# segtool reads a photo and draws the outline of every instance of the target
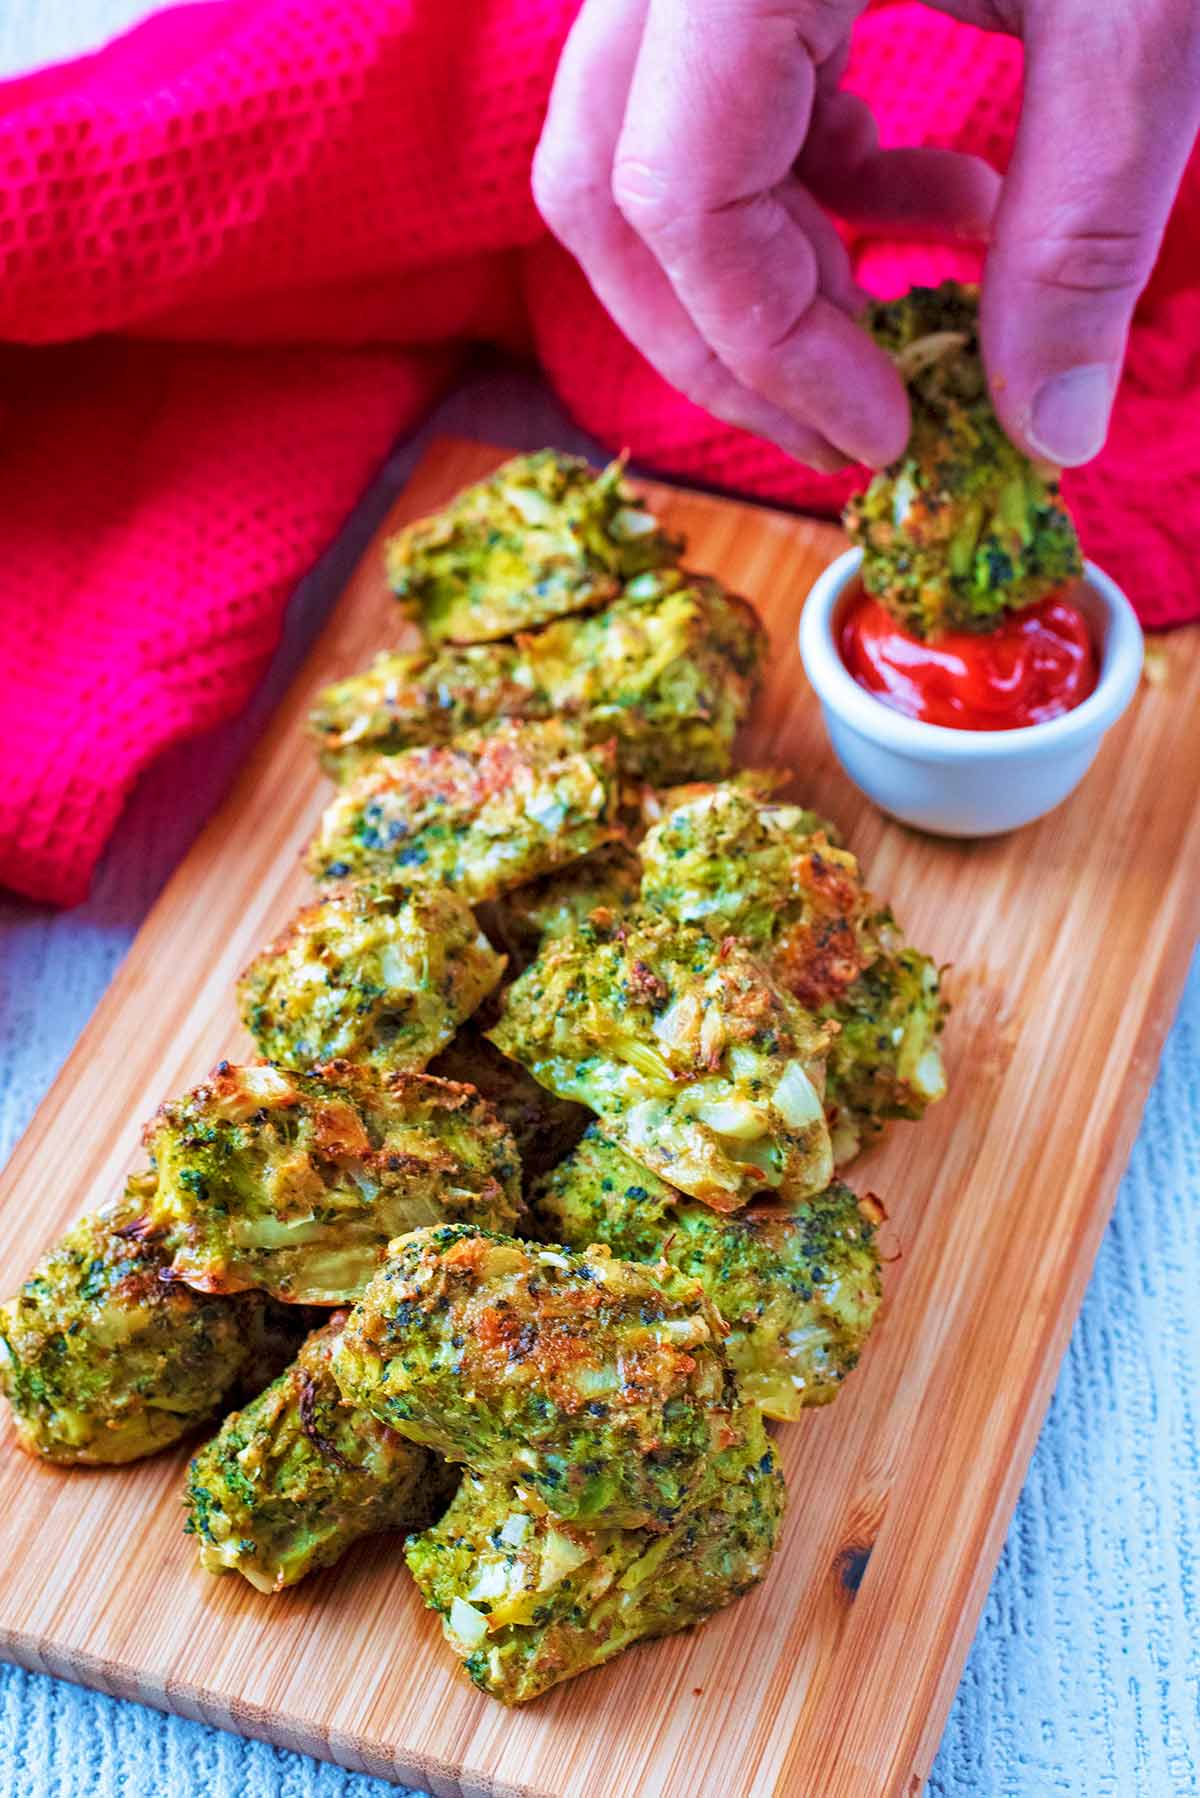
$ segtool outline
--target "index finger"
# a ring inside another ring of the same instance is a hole
[[[596,294],[616,324],[673,386],[710,414],[776,442],[785,452],[828,472],[841,467],[845,460],[824,438],[737,381],[699,334],[654,256],[618,212],[612,193],[613,160],[644,23],[646,0],[585,0],[560,58],[545,126],[533,165],[533,195],[546,222],[577,259]]]
[[[890,361],[821,290],[820,265],[800,210],[783,200],[810,121],[816,81],[814,60],[829,55],[861,7],[853,0],[838,8],[817,0],[800,0],[789,10],[765,0],[699,0],[684,9],[670,0],[651,1],[614,168],[614,189],[621,211],[651,250],[702,337],[739,381],[859,460],[882,465],[901,454],[910,424],[904,389]]]

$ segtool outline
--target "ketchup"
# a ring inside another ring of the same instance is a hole
[[[1075,708],[1094,691],[1098,677],[1097,656],[1082,612],[1059,593],[1022,610],[1003,614],[996,628],[984,634],[950,632],[929,643],[907,632],[873,597],[861,592],[846,611],[838,636],[842,659],[857,682],[895,710],[915,719],[963,730],[1009,730],[1050,720]]]

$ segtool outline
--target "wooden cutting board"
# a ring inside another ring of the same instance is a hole
[[[789,765],[805,801],[835,818],[916,942],[949,964],[954,1011],[945,1041],[952,1096],[919,1126],[901,1125],[850,1177],[886,1201],[886,1315],[839,1403],[779,1432],[792,1500],[782,1546],[766,1584],[699,1631],[640,1648],[519,1713],[506,1712],[467,1685],[406,1574],[395,1537],[363,1543],[339,1566],[276,1598],[200,1573],[181,1530],[180,1487],[186,1451],[126,1470],[53,1470],[14,1451],[7,1417],[0,1446],[0,1654],[19,1662],[434,1791],[564,1798],[871,1798],[916,1792],[928,1771],[1177,999],[1200,918],[1200,634],[1165,641],[1166,681],[1143,688],[1077,795],[1052,817],[1008,839],[974,844],[934,841],[886,821],[853,791],[835,766],[795,648],[796,617],[813,577],[843,546],[836,529],[721,499],[656,486],[650,492],[672,527],[688,533],[690,561],[754,597],[773,630],[773,665],[743,759]],[[313,689],[358,667],[397,633],[376,543],[367,553],[296,684],[228,798],[167,887],[8,1167],[0,1199],[0,1265],[8,1289],[72,1216],[108,1197],[137,1158],[138,1127],[162,1098],[195,1082],[222,1053],[247,1053],[232,1007],[235,974],[307,891],[297,858],[328,795],[301,729]],[[382,530],[433,509],[500,459],[480,445],[444,440],[431,449]]]

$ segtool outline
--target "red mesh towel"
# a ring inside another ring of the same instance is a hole
[[[165,744],[218,722],[244,704],[276,641],[288,592],[334,534],[399,430],[415,420],[453,369],[455,347],[476,339],[534,348],[572,411],[596,435],[663,469],[824,511],[838,507],[851,481],[818,477],[685,403],[656,377],[600,311],[570,259],[546,238],[529,196],[528,167],[573,0],[211,0],[161,15],[95,56],[0,86],[0,883],[58,903],[78,901],[134,776]],[[1113,569],[1153,625],[1200,613],[1188,542],[1200,526],[1200,302],[1193,256],[1200,234],[1200,166],[1194,160],[1153,282],[1141,305],[1109,449],[1067,487],[1089,552]],[[974,147],[1004,165],[1019,91],[1019,50],[911,5],[893,5],[861,22],[849,81],[875,104],[885,140]],[[963,253],[862,241],[855,247],[863,278],[881,292],[973,268]]]

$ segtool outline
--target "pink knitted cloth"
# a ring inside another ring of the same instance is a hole
[[[0,87],[0,883],[60,904],[79,900],[134,777],[164,745],[228,718],[246,701],[277,640],[288,592],[331,539],[398,433],[421,414],[455,366],[455,347],[479,339],[532,348],[575,417],[602,440],[666,471],[829,513],[854,482],[815,476],[763,443],[719,424],[668,389],[608,321],[570,259],[546,237],[529,195],[529,163],[573,0],[210,0],[162,14],[96,55]],[[1200,162],[1194,159],[1154,281],[1141,305],[1110,445],[1098,462],[1066,483],[1089,553],[1112,569],[1154,626],[1200,614],[1190,543],[1200,528]],[[885,141],[975,148],[1004,166],[1021,78],[1018,48],[903,3],[863,19],[848,81],[875,104]],[[855,247],[863,279],[880,293],[976,268],[965,253],[863,241]]]

